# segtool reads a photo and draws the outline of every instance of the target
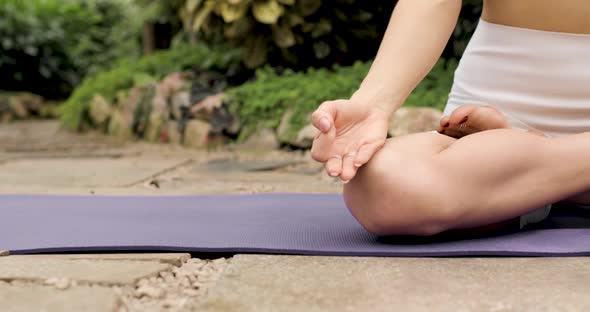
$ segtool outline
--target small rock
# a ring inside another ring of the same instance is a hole
[[[165,133],[163,133],[163,141],[166,142],[174,144],[180,144],[182,139],[182,135],[179,128],[178,122],[174,121],[168,121],[166,128]]]
[[[436,130],[442,117],[442,112],[433,108],[421,107],[403,107],[398,109],[390,122],[389,131],[392,136],[400,136],[414,133],[430,131]]]
[[[161,272],[160,275],[164,280],[167,283],[171,284],[175,283],[175,279],[173,274],[170,272]]]
[[[10,109],[15,117],[20,119],[24,119],[27,118],[29,114],[24,102],[19,100],[17,97],[11,97],[10,100],[9,105]]]
[[[11,253],[7,250],[0,250],[0,256],[9,256],[10,254]]]
[[[32,114],[39,115],[39,110],[45,105],[45,101],[42,97],[35,94],[23,92],[11,95],[9,101],[9,106],[15,117],[21,119],[29,117]]]
[[[258,130],[247,138],[241,146],[248,148],[265,149],[275,149],[279,147],[279,143],[274,131],[267,128],[263,128]]]
[[[179,72],[173,72],[167,76],[159,82],[158,87],[162,92],[162,93],[167,99],[174,93],[182,89],[185,85],[185,78],[186,74]]]
[[[131,89],[126,97],[118,102],[118,106],[120,107],[122,114],[127,123],[130,125],[132,124],[134,117],[135,110],[145,91],[145,88],[139,87],[135,87]]]
[[[182,292],[182,294],[187,295],[185,296],[195,297],[199,295],[199,291],[198,291],[194,289],[183,289]]]
[[[155,299],[159,299],[163,298],[165,294],[165,290],[160,288],[157,288],[152,286],[144,285],[145,286],[141,286],[136,290],[135,294],[137,298],[146,297],[152,298]]]
[[[192,258],[187,261],[187,262],[191,263],[204,265],[205,263],[205,261],[201,259],[197,258]]]
[[[191,116],[198,119],[205,120],[210,120],[213,114],[215,109],[221,106],[225,97],[226,96],[222,93],[211,95],[206,97],[191,107],[190,112]]]
[[[184,118],[183,114],[183,110],[188,110],[191,105],[190,100],[190,91],[182,91],[174,93],[171,98],[171,113],[175,120],[181,120]]]
[[[166,123],[167,126],[167,119],[164,114],[155,111],[150,114],[146,130],[144,137],[147,141],[152,142],[166,142],[167,138],[166,136],[167,130],[164,125]]]
[[[54,118],[58,116],[58,104],[57,104],[53,102],[47,102],[42,106],[40,107],[38,113],[41,118],[49,119]]]
[[[56,288],[60,290],[64,290],[70,287],[70,281],[68,279],[64,278],[62,279],[60,279],[55,285]]]
[[[306,149],[308,149],[312,147],[313,141],[315,137],[319,132],[320,131],[311,124],[309,124],[301,129],[298,134],[295,140],[291,142],[290,143],[295,146]]]
[[[112,106],[102,95],[96,94],[92,99],[90,104],[89,111],[90,118],[95,126],[100,126],[104,125],[110,116],[112,112]]]
[[[114,111],[111,115],[107,131],[110,135],[114,136],[120,139],[128,139],[132,137],[131,127],[128,121],[123,117],[122,113],[118,111]]]
[[[182,277],[178,280],[180,280],[180,284],[184,287],[187,288],[191,287],[191,283],[189,279],[185,276],[186,277]]]
[[[209,137],[210,125],[206,122],[198,120],[190,120],[186,125],[185,131],[183,139],[183,145],[190,147],[203,147],[207,146]]]
[[[67,278],[50,278],[46,280],[44,284],[53,286],[57,289],[62,290],[68,289],[71,285],[71,281]]]
[[[290,127],[290,121],[294,113],[292,108],[288,108],[283,115],[280,122],[276,132],[277,133],[277,137],[281,140],[286,140],[286,135]]]

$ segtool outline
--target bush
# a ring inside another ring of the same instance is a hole
[[[246,65],[253,69],[267,63],[273,66],[281,66],[299,70],[310,67],[330,67],[335,64],[350,65],[357,60],[366,61],[373,58],[383,36],[396,1],[362,1],[340,0],[331,1],[305,0],[226,0],[212,1],[176,0],[175,5],[179,6],[178,1],[184,1],[180,11],[180,16],[186,30],[197,33],[205,40],[227,40],[238,46],[242,46],[247,48],[244,58]],[[444,52],[444,58],[460,58],[481,14],[482,6],[481,0],[464,0],[461,14],[456,28]]]
[[[62,124],[71,129],[79,129],[88,122],[86,114],[93,95],[100,94],[112,103],[120,92],[126,91],[136,85],[140,85],[157,81],[167,74],[197,67],[203,69],[212,69],[224,71],[236,66],[240,55],[240,51],[223,48],[212,48],[202,45],[194,46],[181,46],[165,51],[160,51],[137,60],[121,59],[113,69],[87,77],[60,108],[60,113]]]
[[[87,73],[91,73],[110,65],[113,60],[123,56],[133,56],[139,53],[138,26],[130,13],[128,1],[120,0],[6,0],[0,2],[0,68],[2,74],[0,81],[3,89],[31,91],[48,97],[59,98],[67,96]]]
[[[328,2],[315,0],[259,0],[255,1],[239,0],[201,1],[187,0],[179,13],[187,31],[198,32],[206,40],[214,40],[222,37],[236,45],[246,47],[247,51],[244,56],[245,64],[252,69],[266,63],[275,66],[286,66],[290,68],[329,67],[336,63],[349,65],[358,60],[368,60],[374,56],[394,5],[395,1],[363,1],[337,0]]]
[[[332,71],[324,69],[311,69],[306,72],[295,72],[288,70],[281,75],[269,68],[257,71],[256,80],[242,85],[233,89],[228,92],[235,105],[231,107],[242,123],[243,129],[241,133],[242,138],[246,137],[259,127],[277,128],[283,115],[289,107],[293,112],[290,129],[287,137],[295,136],[299,129],[309,123],[309,116],[323,101],[342,98],[348,98],[356,91],[369,69],[370,63],[357,62],[353,66],[343,67],[337,67]],[[452,82],[453,73],[457,65],[455,61],[448,61],[440,60],[428,76],[416,88],[403,105],[412,106],[427,106],[441,109],[445,105]]]

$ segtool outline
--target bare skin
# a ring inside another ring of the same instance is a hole
[[[351,212],[366,229],[378,235],[404,234],[430,235],[449,230],[478,228],[512,219],[549,204],[564,200],[587,203],[585,192],[590,191],[590,146],[590,132],[559,138],[548,138],[538,134],[510,128],[504,116],[492,106],[462,106],[448,118],[443,119],[438,133],[423,133],[385,140],[386,129],[389,118],[436,60],[446,41],[440,39],[451,34],[461,4],[460,0],[401,0],[396,8],[378,55],[366,79],[351,99],[323,103],[313,115],[313,123],[321,132],[313,143],[312,157],[325,164],[327,172],[334,176],[340,176],[344,183],[344,198]],[[585,0],[569,0],[557,2],[548,0],[486,0],[482,19],[490,22],[510,26],[549,31],[590,34],[590,25],[586,17],[590,15],[590,7]],[[422,42],[421,46],[414,46],[413,42]]]

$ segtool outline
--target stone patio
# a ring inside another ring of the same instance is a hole
[[[590,258],[373,258],[237,255],[229,258],[207,259],[192,258],[189,254],[168,253],[160,254],[85,254],[11,256],[0,253],[0,311],[349,311],[432,311],[590,311]],[[0,124],[0,193],[53,194],[139,194],[144,195],[279,192],[340,192],[341,185],[323,174],[322,169],[303,152],[255,151],[242,146],[213,151],[185,149],[175,146],[117,142],[99,135],[79,136],[61,131],[55,122]]]

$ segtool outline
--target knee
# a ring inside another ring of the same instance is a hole
[[[436,185],[441,181],[436,178],[436,172],[430,172],[431,165],[413,161],[404,156],[396,155],[389,150],[385,150],[375,155],[369,163],[361,168],[354,179],[344,187],[344,200],[351,213],[366,230],[378,236],[397,235],[410,235],[429,236],[451,229],[453,223],[459,216],[459,208],[453,205],[454,201],[448,200],[443,192]]]

